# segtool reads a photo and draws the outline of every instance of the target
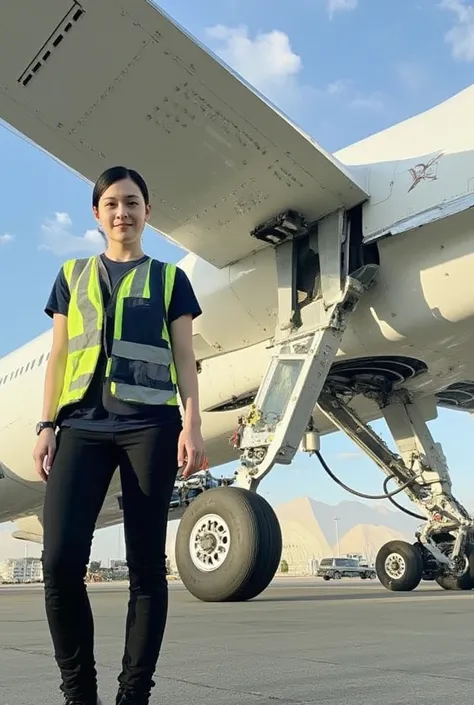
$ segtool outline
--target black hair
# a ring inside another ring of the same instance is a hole
[[[97,208],[100,199],[104,192],[112,185],[118,181],[129,178],[137,185],[141,192],[146,205],[150,204],[149,193],[146,183],[140,174],[134,170],[121,166],[115,166],[107,169],[99,176],[94,186],[92,197],[92,205]]]

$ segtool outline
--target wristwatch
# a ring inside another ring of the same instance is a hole
[[[53,422],[49,421],[40,421],[36,426],[36,434],[38,435],[45,429],[54,429],[55,425]]]

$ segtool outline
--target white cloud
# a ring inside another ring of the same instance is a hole
[[[219,25],[205,29],[207,36],[215,42],[215,50],[223,60],[256,89],[274,99],[279,94],[283,95],[284,89],[295,85],[295,80],[302,67],[301,57],[295,53],[292,49],[288,35],[278,29],[265,33],[259,33],[252,39],[249,35],[247,27],[241,26],[233,28]]]
[[[336,455],[336,459],[343,461],[345,461],[357,459],[363,457],[362,453],[359,451],[349,451],[345,452],[341,452]]]
[[[374,92],[366,95],[357,90],[357,85],[351,80],[336,79],[328,84],[323,93],[334,101],[342,99],[345,105],[356,110],[379,111],[384,108],[384,96],[378,92]]]
[[[0,245],[4,245],[9,243],[14,240],[14,236],[10,234],[2,234],[4,235],[0,235]]]
[[[345,92],[347,88],[346,84],[343,80],[339,79],[328,84],[326,91],[330,95],[339,95]]]
[[[383,109],[384,105],[383,96],[378,93],[373,93],[366,96],[358,96],[352,99],[350,103],[351,107],[357,109],[361,109],[371,111],[379,111]]]
[[[459,61],[474,62],[474,7],[471,5],[467,5],[461,0],[442,0],[439,7],[451,11],[455,17],[455,24],[445,35],[445,42],[450,45],[453,57]]]
[[[104,242],[100,233],[96,230],[88,230],[81,236],[74,235],[72,231],[72,222],[70,216],[66,213],[56,212],[54,219],[47,219],[41,227],[42,234],[39,249],[47,250],[52,252],[58,256],[64,256],[74,253],[94,254],[103,251],[104,247]]]
[[[347,11],[351,11],[355,9],[358,5],[358,0],[327,0],[327,11],[330,19],[332,19],[335,14],[339,12]]]
[[[401,60],[396,63],[394,67],[395,74],[403,86],[410,91],[416,93],[426,87],[430,81],[430,77],[427,71],[423,65],[417,61],[413,60]]]
[[[335,79],[325,86],[308,85],[301,77],[303,66],[302,58],[295,52],[287,34],[277,29],[264,33],[257,33],[254,37],[250,36],[247,26],[231,27],[219,25],[205,29],[205,41],[210,43],[212,49],[236,72],[294,120],[300,124],[306,120],[309,113],[321,110],[331,101],[343,100],[346,107],[370,110],[379,110],[383,106],[382,97],[374,94],[369,96],[359,95],[350,81]],[[356,0],[333,0],[330,10],[335,11],[352,9],[357,5]]]

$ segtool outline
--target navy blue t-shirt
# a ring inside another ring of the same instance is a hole
[[[181,419],[179,407],[125,404],[109,397],[104,382],[105,377],[106,351],[102,349],[93,378],[82,400],[63,408],[60,412],[57,421],[59,426],[67,426],[84,429],[114,432],[172,423],[179,423]],[[168,324],[183,315],[191,315],[194,319],[202,313],[191,284],[185,272],[177,266],[173,291],[168,312]],[[62,267],[52,288],[45,310],[50,317],[57,313],[67,316],[70,298],[70,292]],[[101,254],[101,258],[109,276],[112,290],[123,275],[142,262],[150,258],[146,255],[138,260],[123,262],[114,261]],[[114,306],[106,309],[108,334],[113,331]],[[110,293],[106,283],[100,281],[105,308],[110,300]],[[154,259],[152,265],[152,279],[154,267],[161,268],[164,264]],[[107,408],[103,406],[105,398]]]

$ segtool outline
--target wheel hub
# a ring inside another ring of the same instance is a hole
[[[209,572],[219,569],[226,559],[230,548],[230,531],[226,522],[218,514],[207,514],[198,520],[192,530],[189,543],[190,555],[193,563],[200,571]]]
[[[404,558],[400,554],[396,553],[392,553],[385,559],[385,570],[388,576],[394,580],[402,578],[405,573],[406,569],[406,564]]]
[[[202,535],[200,541],[200,545],[202,550],[208,553],[212,553],[212,551],[216,548],[217,544],[217,539],[210,533]]]
[[[453,573],[455,577],[460,578],[466,574],[469,570],[469,558],[464,554],[462,554],[455,559],[454,560],[454,569]]]
[[[460,578],[469,571],[469,559],[465,552],[461,554],[454,559],[453,560],[454,564],[454,568],[450,573],[456,578]],[[441,551],[449,558],[451,558],[454,545],[455,544],[452,542],[440,546]]]

